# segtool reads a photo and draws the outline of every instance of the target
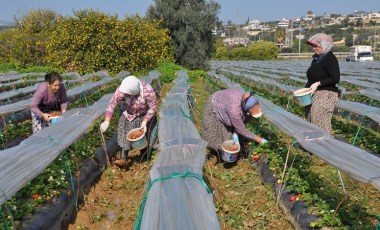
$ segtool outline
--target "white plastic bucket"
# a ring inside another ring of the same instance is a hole
[[[304,106],[306,106],[312,104],[312,99],[311,92],[309,88],[303,88],[294,92],[293,94],[295,97],[299,105]]]
[[[239,143],[236,143],[232,140],[228,140],[224,142],[223,141],[222,148],[222,152],[221,156],[224,161],[229,162],[235,162],[237,159],[240,151],[240,147]],[[231,147],[235,147],[236,145],[237,149],[235,150],[231,150]]]
[[[127,135],[127,140],[130,142],[133,149],[140,150],[146,147],[147,146],[147,142],[145,134],[147,134],[140,129],[142,128],[134,128],[136,129],[132,129]],[[131,138],[131,134],[132,135],[138,132],[142,132],[144,133],[140,136],[136,138]]]

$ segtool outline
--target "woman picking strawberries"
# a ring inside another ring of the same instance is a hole
[[[121,159],[113,163],[120,167],[126,166],[126,159],[128,152],[131,148],[131,145],[127,138],[127,134],[133,129],[141,127],[146,133],[147,129],[147,125],[153,118],[157,110],[157,98],[152,86],[144,82],[140,82],[140,80],[134,76],[129,76],[124,79],[121,84],[116,90],[106,110],[104,122],[100,126],[101,133],[107,130],[115,108],[120,103],[123,112],[119,119],[118,132],[118,145],[122,148]]]
[[[33,133],[37,133],[42,129],[48,127],[50,124],[50,120],[53,116],[52,113],[56,114],[60,114],[66,112],[68,104],[68,102],[66,90],[62,82],[63,80],[61,76],[57,73],[53,72],[45,75],[45,82],[39,85],[32,99],[31,107]]]
[[[258,100],[249,93],[245,93],[241,90],[235,89],[225,89],[212,94],[207,101],[203,119],[203,129],[202,133],[203,139],[208,142],[208,147],[213,150],[210,155],[211,158],[214,154],[220,155],[216,152],[222,149],[222,142],[233,139],[237,143],[239,142],[238,135],[243,136],[249,140],[252,140],[262,144],[268,141],[252,133],[246,128],[244,123],[248,121],[250,117],[259,118],[262,114]]]

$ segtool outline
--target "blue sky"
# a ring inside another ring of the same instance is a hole
[[[380,11],[380,0],[320,0],[316,1],[300,0],[290,0],[286,1],[276,0],[216,0],[222,7],[220,11],[219,18],[225,22],[230,19],[234,23],[240,23],[245,22],[248,18],[263,21],[271,21],[278,20],[282,18],[293,18],[300,17],[306,14],[306,11],[311,10],[317,15],[321,15],[325,13],[330,13],[349,14],[356,10],[360,10],[378,12]],[[152,0],[0,0],[0,21],[13,21],[14,16],[20,16],[32,9],[51,9],[63,15],[71,15],[73,10],[86,9],[93,9],[98,10],[112,14],[118,14],[120,18],[128,15],[139,14],[143,16],[148,8],[154,1]]]

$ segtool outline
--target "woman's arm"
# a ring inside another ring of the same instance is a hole
[[[148,84],[144,93],[144,98],[145,96],[149,108],[145,116],[144,117],[144,121],[148,122],[149,121],[151,120],[157,111],[158,104],[156,95],[153,88],[149,85]]]
[[[38,107],[43,100],[43,93],[40,87],[39,86],[33,96],[30,108],[32,112],[38,116],[38,117],[42,117],[42,112]]]
[[[328,74],[328,78],[323,79],[320,81],[320,85],[323,86],[335,86],[340,80],[340,73],[339,64],[337,59],[333,54],[332,56],[329,60],[329,61],[325,67]]]
[[[68,104],[67,91],[64,85],[65,84],[62,84],[60,90],[60,96],[61,108],[61,112],[63,113],[67,111]]]
[[[113,115],[114,111],[114,110],[118,104],[122,99],[124,97],[124,93],[120,92],[117,88],[107,107],[106,109],[105,116],[105,121],[111,122],[110,121]]]
[[[233,114],[230,117],[231,122],[237,133],[247,138],[248,139],[253,140],[259,143],[261,142],[262,138],[249,131],[245,126],[245,125],[242,119],[240,119],[239,115]]]

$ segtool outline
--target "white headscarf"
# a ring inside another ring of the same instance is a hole
[[[328,35],[323,33],[320,33],[316,34],[307,40],[307,44],[312,45],[316,45],[322,49],[322,54],[326,54],[327,53],[332,49],[333,45],[333,39]]]
[[[141,89],[141,84],[139,79],[132,75],[123,79],[123,80],[119,88],[119,90],[120,92],[134,96],[138,94],[140,94],[139,93]]]

